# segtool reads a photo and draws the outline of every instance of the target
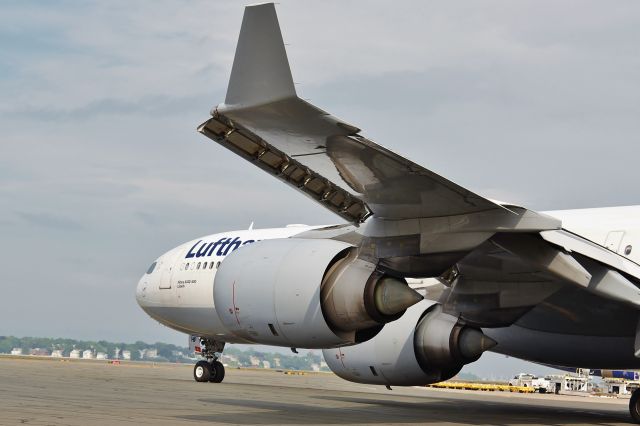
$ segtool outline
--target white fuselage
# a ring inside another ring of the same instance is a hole
[[[614,207],[555,211],[543,212],[561,220],[563,228],[595,243],[603,246],[635,262],[640,264],[640,206],[626,206],[624,207]],[[630,253],[626,252],[630,246]]]
[[[137,284],[136,297],[139,304],[150,316],[169,327],[190,334],[205,336],[232,343],[245,341],[229,332],[223,325],[214,305],[213,290],[215,276],[218,268],[226,256],[245,245],[262,240],[291,237],[318,227],[299,225],[283,228],[236,231],[210,235],[187,242],[161,255],[155,262],[151,272],[144,275]],[[553,211],[544,213],[562,220],[563,228],[605,247],[635,262],[640,264],[640,206]]]
[[[219,340],[231,342],[238,341],[234,336],[227,334],[216,312],[213,297],[213,284],[217,270],[226,256],[245,245],[262,240],[291,237],[314,228],[303,225],[295,225],[282,228],[262,229],[235,231],[209,235],[187,242],[165,253],[155,260],[153,270],[142,277],[137,285],[136,296],[138,304],[153,318],[167,326],[186,333],[204,336],[217,336]]]

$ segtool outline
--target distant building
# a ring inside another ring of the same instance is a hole
[[[266,360],[263,360],[262,362],[263,368],[268,369],[272,368],[271,367],[270,362]]]
[[[114,350],[114,359],[120,359],[120,354],[121,352],[120,348],[116,347]]]
[[[22,352],[22,348],[13,348],[11,351],[11,355],[22,355],[23,351]]]
[[[565,374],[563,375],[549,375],[549,380],[548,391],[558,394],[565,392],[590,392],[590,381],[588,376],[577,375],[573,374]]]
[[[281,359],[278,357],[276,357],[272,360],[274,360],[275,367],[277,368],[281,367]]]
[[[140,350],[139,349],[140,358],[143,359],[151,359],[156,358],[158,357],[158,353],[157,349],[153,348],[148,348]]]
[[[72,358],[76,359],[80,358],[81,354],[81,351],[77,349],[74,349],[70,351],[69,357]]]
[[[98,352],[96,355],[96,359],[100,360],[104,360],[108,359],[108,355],[104,352]]]
[[[122,353],[122,358],[125,360],[131,360],[131,351],[127,350],[123,350]]]
[[[61,349],[56,349],[51,352],[51,357],[59,358],[63,357],[63,350]]]
[[[85,359],[94,359],[94,353],[92,349],[87,349],[82,352],[82,358]]]
[[[251,365],[255,367],[259,367],[260,363],[260,359],[259,359],[255,356],[251,355],[253,356],[250,356],[250,361]]]
[[[221,356],[221,360],[224,362],[233,362],[237,363],[238,362],[238,358],[234,355],[228,354],[222,354]]]
[[[327,363],[323,360],[321,360],[320,363],[320,369],[328,369],[328,367]]]
[[[613,395],[627,395],[632,393],[633,389],[637,389],[639,384],[637,381],[627,381],[622,379],[614,378],[605,378],[604,381],[607,393]]]
[[[310,366],[312,371],[316,372],[320,371],[320,365],[316,363],[312,363]]]
[[[50,354],[49,350],[48,350],[44,348],[31,348],[29,352],[30,355],[39,356],[49,356]]]

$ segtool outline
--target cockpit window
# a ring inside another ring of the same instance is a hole
[[[156,266],[157,262],[153,262],[148,269],[146,273],[149,274],[151,274],[154,270]]]

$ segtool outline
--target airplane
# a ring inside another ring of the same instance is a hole
[[[543,364],[596,369],[640,369],[640,206],[539,212],[514,204],[485,198],[367,139],[358,127],[336,117],[297,96],[273,3],[246,6],[224,103],[213,108],[208,119],[197,128],[200,133],[315,201],[341,218],[343,223],[327,226],[291,226],[275,229],[250,229],[205,236],[180,245],[157,258],[136,286],[136,300],[143,310],[158,322],[188,335],[203,357],[194,367],[194,379],[199,382],[222,382],[225,372],[218,358],[227,343],[251,343],[296,348],[320,348],[331,371],[349,381],[388,386],[424,385],[449,379],[487,350]],[[436,279],[423,296],[406,281],[425,277]],[[640,392],[635,391],[629,403],[633,421],[640,422]]]

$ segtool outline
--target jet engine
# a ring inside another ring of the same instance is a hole
[[[291,238],[264,240],[243,247],[225,258],[215,276],[213,293],[215,309],[225,328],[237,337],[250,342],[288,347],[319,348],[335,347],[361,342],[375,335],[386,323],[400,318],[407,308],[423,299],[403,281],[379,272],[373,264],[358,258],[356,249],[347,243],[332,240]]]
[[[359,383],[406,386],[423,385],[446,380],[456,375],[464,365],[478,359],[484,351],[494,346],[496,342],[483,334],[481,330],[461,324],[456,317],[442,312],[441,305],[425,300],[408,309],[401,319],[385,326],[381,332],[366,342],[347,347],[323,350],[325,361],[334,373],[346,380]]]

